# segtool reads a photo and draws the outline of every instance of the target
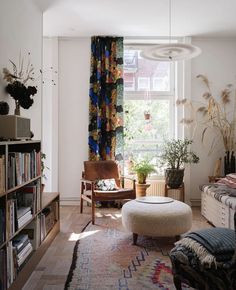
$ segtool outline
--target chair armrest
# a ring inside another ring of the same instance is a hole
[[[120,178],[124,179],[133,180],[131,181],[136,181],[136,179],[131,177],[121,176],[120,177]]]
[[[132,178],[133,177],[120,176],[120,179],[122,179],[122,187],[124,187],[124,180],[127,179],[132,181],[133,185],[133,189],[135,190],[135,185],[136,179]]]
[[[81,180],[81,182],[92,184],[94,184],[94,181],[90,180],[87,180],[83,178],[79,180]]]

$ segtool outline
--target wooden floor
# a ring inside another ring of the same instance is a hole
[[[60,290],[64,289],[64,286],[71,263],[73,250],[76,239],[76,234],[80,233],[85,224],[87,224],[91,219],[91,213],[90,215],[91,208],[86,208],[84,214],[79,214],[79,207],[73,206],[63,206],[61,209],[61,231],[55,239],[42,259],[26,284],[23,288],[23,290]],[[211,227],[201,215],[199,208],[193,208],[193,225],[192,230],[209,227]],[[99,212],[112,212],[114,213],[120,210],[114,209],[97,209],[96,211],[99,216]]]

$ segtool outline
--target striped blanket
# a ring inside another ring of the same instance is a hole
[[[188,248],[196,254],[200,261],[202,265],[211,267],[213,264],[218,265],[216,263],[229,261],[232,257],[234,253],[236,246],[236,241],[235,234],[234,230],[223,228],[211,228],[189,233],[181,240],[175,244],[178,245],[184,246]]]
[[[212,184],[208,184],[202,185],[200,186],[200,190],[210,195],[219,201],[233,209],[236,210],[236,189],[230,187],[224,184],[216,183]]]

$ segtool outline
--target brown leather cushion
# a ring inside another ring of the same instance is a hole
[[[106,179],[110,179],[114,178],[115,180],[119,180],[119,175],[118,168],[117,164],[113,161],[109,160],[110,161],[84,161],[84,175],[85,179],[95,181],[93,180]]]

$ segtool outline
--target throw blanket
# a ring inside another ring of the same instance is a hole
[[[224,262],[229,261],[232,257],[234,253],[236,246],[236,242],[235,233],[232,229],[218,228],[214,228],[210,229],[206,229],[195,232],[192,232],[188,234],[181,240],[176,243],[178,245],[184,246],[195,252],[199,259],[202,265],[208,265],[210,268],[213,264],[217,265],[217,262]]]
[[[236,210],[236,189],[231,188],[224,184],[219,184],[215,183],[213,184],[205,184],[200,186],[200,190],[215,198],[217,200],[228,206],[233,209]]]

